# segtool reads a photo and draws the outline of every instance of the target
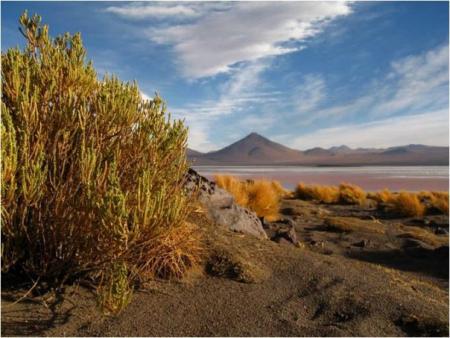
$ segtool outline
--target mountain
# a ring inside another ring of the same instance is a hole
[[[328,149],[317,147],[303,151],[293,149],[272,141],[256,133],[252,133],[244,138],[222,149],[213,152],[203,153],[191,149],[187,150],[188,159],[195,165],[293,165],[332,165],[336,166],[363,165],[449,165],[449,148],[412,144],[403,146],[391,147],[386,149],[364,148],[353,149],[344,145],[332,147]]]
[[[232,164],[259,164],[282,163],[296,161],[300,161],[302,158],[302,153],[297,150],[291,149],[280,144],[272,141],[256,133],[252,133],[244,138],[222,149],[204,154],[199,154],[191,156],[191,159],[196,159],[196,163],[204,163],[208,164],[214,162]]]

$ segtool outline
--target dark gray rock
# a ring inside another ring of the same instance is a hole
[[[205,208],[210,218],[216,223],[227,227],[231,230],[252,235],[264,239],[268,239],[267,235],[262,226],[262,224],[256,214],[236,204],[232,195],[226,191],[218,187],[215,183],[200,175],[193,169],[190,168],[186,176],[185,187],[192,195],[196,195],[199,201]]]

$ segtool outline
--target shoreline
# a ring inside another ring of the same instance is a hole
[[[209,179],[213,179],[214,175],[219,174],[231,175],[244,179],[259,179],[278,180],[286,189],[294,189],[297,184],[301,182],[308,184],[335,185],[345,182],[357,185],[368,191],[375,191],[387,188],[393,191],[449,191],[449,184],[448,169],[444,171],[445,167],[433,166],[426,167],[422,166],[416,168],[401,166],[391,167],[387,166],[346,167],[329,167],[325,168],[311,167],[302,167],[297,170],[292,167],[283,167],[245,166],[235,167],[221,166],[198,166],[194,168],[201,174],[205,176]]]

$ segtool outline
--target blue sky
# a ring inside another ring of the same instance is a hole
[[[143,95],[151,97],[157,91],[166,100],[173,117],[185,119],[190,129],[189,146],[197,150],[208,151],[222,147],[254,131],[294,148],[305,149],[317,146],[329,147],[344,144],[354,147],[383,147],[415,143],[434,145],[448,145],[449,107],[448,2],[202,2],[8,2],[2,1],[2,50],[24,43],[17,27],[17,19],[24,9],[40,14],[53,36],[66,32],[81,32],[87,51],[101,77],[105,72],[117,74],[122,80],[137,80]]]

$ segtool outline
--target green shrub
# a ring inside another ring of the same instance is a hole
[[[19,19],[27,42],[24,51],[14,48],[2,53],[2,136],[2,211],[2,271],[13,269],[24,273],[32,278],[60,283],[81,276],[87,276],[97,282],[101,302],[108,311],[117,312],[127,303],[134,279],[144,276],[181,277],[185,270],[198,261],[199,243],[196,233],[186,221],[191,206],[183,189],[183,178],[187,168],[185,152],[186,148],[187,130],[181,121],[172,121],[166,114],[165,104],[158,96],[148,101],[142,100],[137,85],[122,82],[113,76],[99,80],[91,63],[86,63],[86,53],[79,34],[71,35],[67,33],[54,39],[48,37],[48,27],[40,24],[40,16],[28,17],[26,11]],[[181,249],[179,235],[185,236]]]

